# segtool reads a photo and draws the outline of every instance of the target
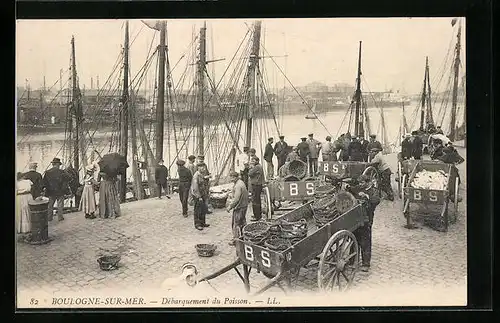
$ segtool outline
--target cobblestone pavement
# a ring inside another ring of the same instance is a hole
[[[235,250],[227,244],[231,235],[231,217],[225,210],[217,210],[206,218],[211,227],[199,232],[194,228],[192,210],[188,218],[182,218],[178,196],[173,194],[172,199],[153,199],[122,204],[122,217],[115,219],[100,219],[88,220],[80,213],[67,214],[65,221],[57,222],[56,218],[49,225],[49,235],[55,239],[48,244],[35,246],[17,242],[16,255],[18,297],[27,297],[31,291],[40,290],[50,293],[84,291],[90,289],[101,289],[158,288],[166,278],[179,275],[181,266],[188,261],[197,265],[202,276],[214,272],[235,260]],[[408,230],[403,227],[406,222],[402,214],[402,207],[399,199],[394,202],[382,201],[376,210],[373,231],[372,267],[369,273],[359,273],[351,290],[364,288],[383,291],[384,286],[403,286],[411,284],[423,287],[465,285],[467,272],[466,218],[466,193],[462,191],[463,200],[460,204],[457,222],[449,227],[449,232],[439,232],[422,225],[418,229]],[[96,259],[100,248],[113,249],[120,245],[124,247],[124,253],[118,270],[107,272],[100,270]],[[295,284],[298,291],[317,291],[317,270],[313,267],[308,269],[302,269]],[[235,291],[244,291],[243,284],[233,270],[211,281],[211,285],[216,289],[230,288]],[[198,243],[215,243],[218,248],[213,258],[198,258],[194,246]],[[262,286],[268,280],[261,274],[252,272],[251,279],[253,287]],[[465,189],[465,163],[459,166],[462,182],[461,189]],[[396,169],[394,160],[390,160],[392,169]]]

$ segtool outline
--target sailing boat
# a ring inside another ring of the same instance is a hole
[[[313,113],[311,114],[307,114],[305,117],[305,119],[318,119],[318,118],[316,114],[316,109],[317,103],[315,100],[311,111]]]

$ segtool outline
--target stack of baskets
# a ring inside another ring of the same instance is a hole
[[[315,221],[317,227],[319,228],[325,225],[329,222],[333,220],[340,215],[340,213],[336,206],[336,201],[334,195],[329,195],[317,199],[313,202],[312,206],[314,213],[313,217]]]
[[[254,244],[260,245],[264,243],[264,242],[270,235],[270,228],[271,226],[267,223],[263,221],[258,222],[250,223],[244,226],[242,230],[242,236],[243,240],[248,241]]]

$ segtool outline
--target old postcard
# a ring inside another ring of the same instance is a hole
[[[16,284],[18,308],[230,307],[343,306],[464,306],[467,302],[465,50],[465,17],[448,18],[294,19],[142,20],[18,20],[16,27],[16,171]]]

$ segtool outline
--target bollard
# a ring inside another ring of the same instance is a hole
[[[48,234],[48,200],[34,200],[28,202],[30,211],[31,231],[31,238],[29,242],[31,244],[44,244],[50,241]]]

